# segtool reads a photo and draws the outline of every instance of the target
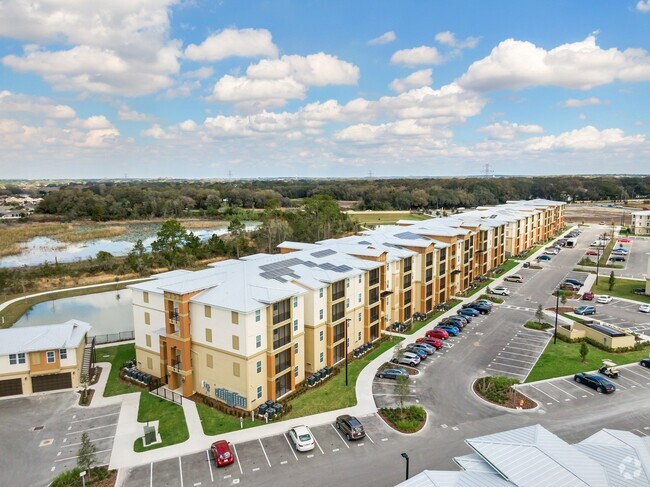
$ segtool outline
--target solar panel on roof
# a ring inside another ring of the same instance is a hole
[[[326,263],[321,264],[317,267],[319,267],[326,270],[332,270],[337,267],[336,266],[330,263],[326,262]]]
[[[318,265],[310,261],[304,261],[303,264],[304,265],[307,267],[312,268],[317,266]]]
[[[363,240],[365,241],[359,241],[358,244],[370,245],[372,243],[368,241]]]
[[[340,265],[342,266],[338,266],[335,270],[338,272],[347,272],[353,270],[351,269],[354,269],[347,265]]]
[[[336,252],[330,249],[325,249],[323,250],[317,251],[310,254],[311,256],[319,258],[324,257],[336,254]]]
[[[396,237],[409,240],[415,240],[423,238],[419,235],[415,234],[411,232],[403,232],[399,234],[395,234]]]

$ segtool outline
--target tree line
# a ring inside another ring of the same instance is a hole
[[[47,193],[38,208],[39,213],[60,216],[70,221],[89,218],[96,221],[155,218],[170,218],[194,215],[215,216],[230,208],[263,209],[270,207],[293,208],[301,206],[304,199],[318,195],[327,195],[338,201],[352,202],[355,208],[361,210],[396,210],[470,207],[503,203],[509,200],[540,198],[566,201],[605,200],[623,200],[631,198],[645,198],[650,196],[650,176],[559,176],[553,177],[454,178],[382,179],[330,179],[236,180],[224,182],[200,181],[146,181],[70,183]]]

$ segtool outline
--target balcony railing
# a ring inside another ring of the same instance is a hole
[[[344,297],[345,295],[345,291],[344,289],[341,291],[332,293],[332,301],[336,301]]]
[[[171,366],[171,367],[174,371],[178,372],[182,370],[182,364],[180,360],[176,360],[178,361],[172,361]]]
[[[291,338],[289,335],[284,337],[278,338],[273,341],[273,348],[274,350],[286,345],[291,342]]]
[[[333,313],[332,316],[332,321],[335,322],[341,319],[345,316],[345,310],[341,310],[343,311]]]
[[[344,336],[344,332],[340,333],[338,333],[334,335],[333,342],[335,343],[343,339],[345,335]]]
[[[291,367],[291,362],[292,361],[288,360],[287,361],[283,361],[275,364],[275,374],[278,374],[286,370]]]
[[[172,312],[169,316],[169,321],[174,324],[179,324],[179,314],[176,312]]]

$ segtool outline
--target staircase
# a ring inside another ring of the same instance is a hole
[[[82,362],[80,379],[82,383],[90,381],[89,373],[93,365],[94,349],[95,342],[94,337],[91,342],[85,345]]]

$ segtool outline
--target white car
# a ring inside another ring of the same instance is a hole
[[[643,304],[639,306],[639,311],[642,312],[646,313],[650,313],[650,304]]]
[[[501,296],[506,296],[510,295],[510,292],[508,288],[501,286],[500,286],[492,289],[492,294],[503,295]]]
[[[544,253],[544,254],[551,255],[556,255],[558,254],[558,250],[556,249],[550,248],[552,249],[547,249]]]
[[[292,440],[297,451],[303,452],[313,450],[315,447],[315,443],[314,438],[311,432],[307,426],[303,425],[298,425],[290,429],[288,433],[289,438]]]
[[[415,353],[407,351],[404,351],[401,355],[401,357],[395,356],[391,359],[391,362],[398,364],[408,365],[414,367],[419,364],[421,360],[420,356]]]
[[[602,295],[598,297],[597,302],[597,303],[602,304],[606,304],[610,303],[613,299],[612,296],[606,295]]]

